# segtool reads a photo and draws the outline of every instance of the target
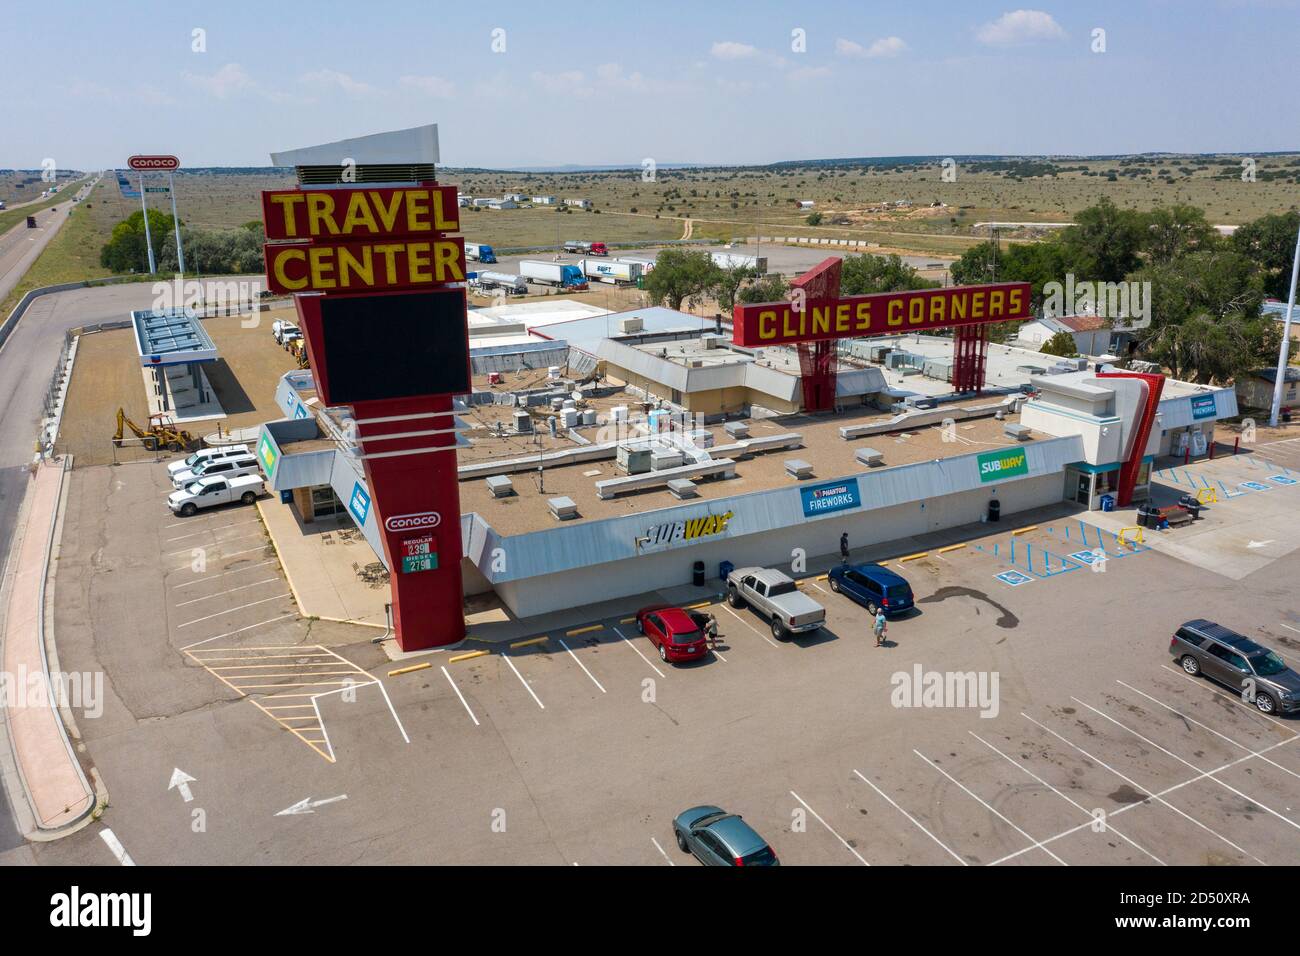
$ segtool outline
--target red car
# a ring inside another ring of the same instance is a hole
[[[705,632],[689,612],[670,606],[652,606],[639,610],[636,616],[638,631],[650,639],[658,648],[661,659],[667,662],[681,662],[700,659],[707,653],[708,641]]]

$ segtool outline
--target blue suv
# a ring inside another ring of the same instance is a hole
[[[882,609],[888,618],[911,610],[914,605],[912,590],[905,578],[877,563],[862,564],[837,566],[828,573],[829,585],[834,592],[844,594],[863,606],[874,616],[878,609]]]

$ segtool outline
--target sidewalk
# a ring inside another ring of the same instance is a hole
[[[4,716],[13,763],[5,753],[2,765],[9,794],[27,799],[14,802],[20,824],[32,824],[40,831],[60,830],[78,822],[95,807],[96,796],[74,754],[58,709],[53,703],[45,649],[46,574],[64,479],[63,462],[41,465],[28,487],[0,595],[0,638],[3,642]]]

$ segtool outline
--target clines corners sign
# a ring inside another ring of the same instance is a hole
[[[1031,284],[1026,282],[1016,282],[872,294],[798,303],[790,301],[736,306],[733,315],[735,345],[750,348],[831,339],[903,334],[960,326],[1030,319]]]

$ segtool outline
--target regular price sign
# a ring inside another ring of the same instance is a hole
[[[437,552],[433,550],[433,536],[424,536],[416,538],[410,538],[402,540],[401,573],[410,573],[434,570],[438,567]]]

